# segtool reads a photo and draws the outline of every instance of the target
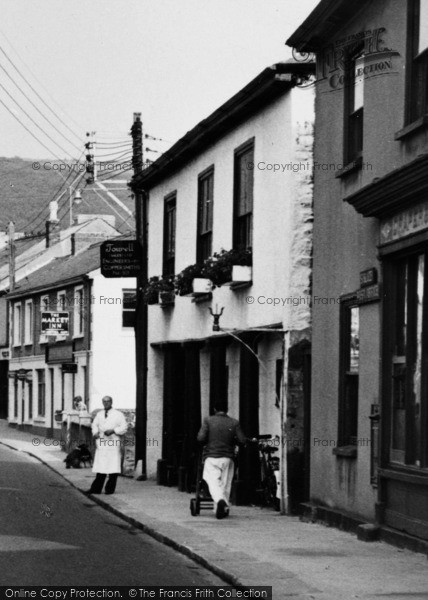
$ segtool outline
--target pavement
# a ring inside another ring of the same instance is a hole
[[[232,507],[230,517],[223,520],[216,520],[212,511],[204,510],[198,517],[192,517],[189,510],[191,495],[173,488],[159,486],[153,481],[138,481],[134,478],[120,477],[116,493],[112,495],[89,496],[93,501],[165,544],[190,557],[233,585],[253,586],[272,586],[274,600],[350,600],[355,598],[368,600],[428,600],[428,569],[427,556],[391,546],[383,542],[362,542],[352,534],[318,524],[301,522],[298,517],[281,515],[271,509],[251,506]],[[63,461],[65,456],[58,442],[8,427],[7,421],[0,420],[0,443],[36,458],[65,479],[71,485],[82,492],[90,487],[93,476],[91,468],[66,469]]]

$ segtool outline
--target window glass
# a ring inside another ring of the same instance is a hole
[[[419,34],[418,53],[422,52],[428,48],[428,0],[420,0],[420,9],[419,30]]]
[[[122,315],[122,327],[135,327],[136,309],[136,290],[123,290]]]

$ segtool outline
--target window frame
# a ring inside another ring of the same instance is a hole
[[[23,302],[19,301],[14,303],[13,308],[13,347],[17,347],[22,345],[22,303]],[[19,314],[19,319],[17,324],[17,314]]]
[[[233,176],[234,180],[233,195],[233,249],[251,250],[253,245],[254,215],[254,166],[255,144],[255,137],[252,137],[234,150],[234,169]],[[241,162],[248,153],[252,153],[252,159],[247,164],[253,163],[253,168],[247,168],[248,173],[251,174],[251,210],[243,214],[239,214],[239,210],[241,198],[240,180],[241,166]],[[244,242],[240,241],[244,238]]]
[[[44,418],[46,415],[46,369],[36,369],[37,377],[37,416]]]
[[[173,191],[164,197],[163,233],[163,248],[162,271],[162,276],[171,276],[175,275],[176,240],[177,207],[177,191]],[[169,214],[173,212],[174,214],[172,224],[173,231],[169,231],[169,225],[170,223]]]
[[[57,292],[56,301],[57,299],[56,306],[56,312],[66,312],[67,296],[66,290],[61,290]],[[61,305],[61,298],[64,297],[64,302],[62,306]]]
[[[73,293],[73,338],[80,338],[84,336],[84,309],[85,301],[84,286],[80,285],[74,288]],[[77,302],[77,295],[81,293],[81,303]]]
[[[360,318],[360,307],[357,302],[356,295],[352,294],[340,297],[339,349],[339,383],[338,426],[337,447],[357,447],[358,443],[359,392],[359,371],[355,372],[350,368],[351,342],[351,313],[352,309],[357,309]],[[349,403],[355,403],[350,412],[349,408]],[[358,328],[358,340],[360,340],[360,325]],[[351,393],[356,394],[356,398],[349,397]]]
[[[421,14],[420,5],[421,0],[410,0],[408,5],[407,40],[406,54],[407,52],[406,85],[405,118],[405,125],[408,126],[420,120],[428,117],[428,46],[419,52],[419,40],[420,18]]]
[[[357,61],[361,58],[364,62],[364,44],[360,44],[349,49],[345,61],[344,109],[344,130],[343,162],[345,166],[350,165],[358,166],[362,161],[363,152],[364,126],[364,75],[362,78],[363,91],[362,106],[355,108],[355,104],[357,80],[356,73]]]
[[[32,299],[27,299],[24,304],[24,345],[32,345],[34,341],[34,303]],[[28,320],[27,318],[29,313],[30,317]]]
[[[391,468],[421,473],[428,473],[428,338],[428,251],[425,245],[420,245],[385,257],[384,268],[384,285],[391,291],[386,298],[383,313],[383,325],[385,336],[382,355],[384,402],[382,421],[384,422],[382,458],[382,464]],[[414,310],[417,297],[417,269],[413,264],[420,256],[424,256],[424,272],[421,333],[420,426],[420,455],[417,459],[417,443],[414,437],[416,423],[412,419],[415,415],[414,407],[416,403],[412,391],[414,384],[412,380],[412,366],[417,355],[417,314]],[[405,295],[406,325],[406,346],[403,353],[398,354],[396,326],[399,321],[399,302],[404,293],[399,287],[399,267],[407,263],[407,291]],[[400,365],[404,365],[400,383],[403,388],[404,424],[404,449],[394,447],[394,410],[396,409],[397,379],[401,373],[395,373]]]
[[[197,222],[197,238],[196,263],[201,264],[212,255],[213,228],[214,194],[214,165],[212,165],[198,175],[198,199]],[[210,226],[206,229],[203,225],[203,220],[206,215]],[[208,195],[206,198],[204,193],[205,189],[204,185],[207,181],[212,183],[208,183]],[[211,204],[211,206],[204,210],[207,204]]]
[[[135,328],[136,322],[136,309],[137,289],[125,288],[122,291],[122,316],[121,314],[122,322],[122,328],[125,329]],[[125,308],[125,293],[130,293],[134,294],[135,298],[135,308]],[[125,314],[130,314],[128,313],[133,313],[132,324],[125,324]]]

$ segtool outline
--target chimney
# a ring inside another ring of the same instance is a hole
[[[50,212],[49,219],[46,223],[46,246],[47,248],[52,246],[60,241],[60,223],[57,214],[58,208],[58,204],[56,200],[50,202],[49,206]]]
[[[71,235],[71,255],[73,256],[86,249],[90,246],[98,242],[106,241],[110,237],[106,234],[100,233],[91,233],[77,232]]]

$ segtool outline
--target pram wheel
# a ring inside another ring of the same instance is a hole
[[[199,501],[195,498],[192,498],[190,502],[190,511],[192,516],[198,516],[200,513],[200,505]]]

